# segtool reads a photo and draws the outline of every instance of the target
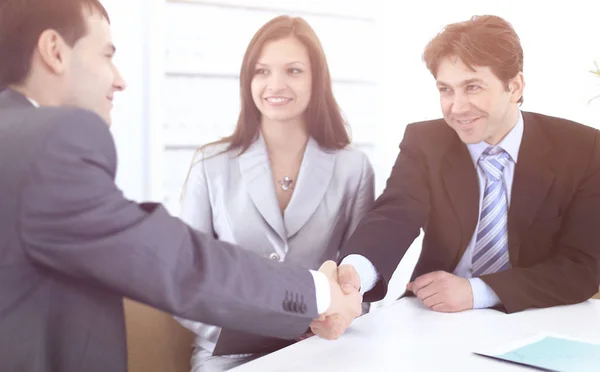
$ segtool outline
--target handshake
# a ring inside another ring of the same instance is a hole
[[[347,265],[342,265],[338,267],[334,261],[327,261],[320,267],[319,271],[323,273],[328,277],[330,286],[331,302],[328,310],[317,319],[312,322],[310,326],[312,332],[320,337],[331,340],[339,338],[351,324],[354,319],[362,314],[362,296],[359,291],[360,287],[360,278],[353,266]]]

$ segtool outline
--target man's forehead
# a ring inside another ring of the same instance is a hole
[[[112,44],[112,38],[109,21],[98,11],[94,12],[87,11],[84,17],[87,29],[87,37],[95,39],[99,41]]]
[[[465,64],[459,57],[446,57],[440,64],[438,68],[436,80],[449,80],[448,83],[458,82],[459,83],[467,80],[478,79],[484,79],[492,72],[491,67],[487,66],[469,65]]]

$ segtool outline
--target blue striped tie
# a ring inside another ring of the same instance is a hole
[[[507,217],[508,206],[506,188],[503,176],[503,171],[510,159],[508,154],[501,147],[488,147],[481,156],[478,163],[486,176],[486,183],[476,239],[475,249],[473,253],[472,266],[473,271],[472,276],[476,277],[505,270],[510,268],[508,250]]]

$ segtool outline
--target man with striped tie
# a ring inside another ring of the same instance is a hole
[[[521,111],[519,107],[523,99],[523,54],[518,37],[510,24],[496,16],[482,16],[448,26],[427,45],[423,59],[436,80],[444,119],[407,125],[400,152],[384,191],[369,214],[362,220],[344,249],[338,279],[361,287],[366,302],[383,299],[394,270],[422,227],[425,233],[421,255],[407,289],[419,298],[427,308],[443,312],[454,312],[477,308],[499,307],[510,313],[532,308],[539,308],[582,302],[598,292],[600,251],[600,135],[597,130],[567,120]],[[333,320],[318,326],[328,327]]]

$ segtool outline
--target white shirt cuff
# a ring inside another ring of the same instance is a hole
[[[472,289],[473,301],[473,309],[480,309],[493,307],[501,303],[501,302],[493,289],[486,284],[482,279],[478,278],[468,278]]]
[[[359,274],[361,285],[360,293],[363,294],[369,291],[374,288],[376,284],[380,277],[371,261],[365,257],[361,255],[355,254],[351,254],[344,258],[340,264],[340,266],[346,264],[353,266]]]
[[[326,275],[318,271],[310,270],[314,280],[317,309],[319,315],[326,313],[330,306],[331,300],[331,291],[330,287],[329,280]]]

